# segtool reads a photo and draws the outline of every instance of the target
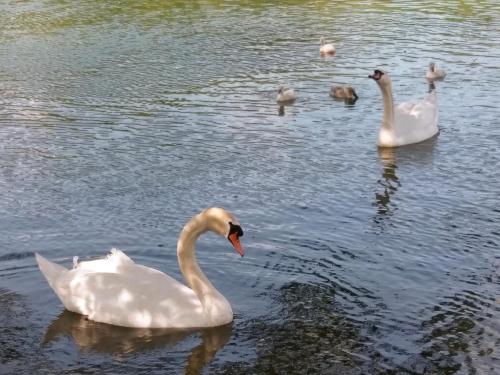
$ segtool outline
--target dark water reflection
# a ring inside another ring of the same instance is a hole
[[[384,215],[389,214],[390,208],[390,196],[396,193],[401,184],[396,174],[396,170],[398,167],[396,163],[395,156],[396,150],[387,148],[379,148],[379,155],[383,168],[382,177],[378,182],[383,191],[375,193],[377,212],[378,215]]]
[[[391,216],[396,209],[397,211],[397,206],[393,201],[391,204],[391,197],[402,187],[402,183],[397,174],[399,168],[413,167],[416,166],[423,167],[432,165],[434,157],[434,152],[439,135],[437,135],[430,139],[420,143],[397,148],[378,148],[379,161],[382,168],[381,178],[377,181],[380,188],[375,193],[375,199],[374,206],[377,207],[377,215],[373,218],[376,223],[382,222],[386,216]]]
[[[32,0],[0,3],[0,373],[132,373],[136,374],[219,373],[475,374],[499,373],[500,201],[500,137],[498,97],[500,56],[500,7],[498,2],[317,1],[313,2],[211,1],[76,2]],[[137,262],[159,269],[181,281],[175,250],[178,233],[188,219],[203,208],[218,205],[233,211],[244,227],[246,256],[240,260],[229,251],[227,240],[208,235],[200,240],[197,257],[208,277],[229,300],[235,313],[234,325],[213,331],[175,332],[125,330],[88,322],[65,312],[35,266],[34,250],[68,267],[76,254],[84,259],[103,255],[113,247],[121,248]],[[376,67],[391,72],[395,102],[421,97],[435,87],[438,97],[440,134],[421,144],[389,150],[375,147],[383,108],[378,87],[366,76]],[[328,93],[335,82],[352,85],[360,97],[354,105],[332,100]],[[281,83],[294,88],[300,95],[293,105],[278,107],[275,90]],[[424,77],[431,60],[447,71],[445,80],[429,84]],[[318,54],[318,39],[322,36],[337,43],[337,54],[324,59]]]
[[[51,324],[48,328],[44,338],[44,345],[56,340],[61,336],[72,337],[81,349],[112,353],[128,353],[147,350],[165,346],[173,346],[198,330],[134,329],[114,326],[90,321],[81,315],[64,310]],[[205,351],[214,353],[223,346],[231,335],[232,325],[228,325],[210,329],[200,330]]]
[[[278,110],[278,115],[280,116],[284,116],[285,114],[285,105],[279,105]]]
[[[155,350],[172,347],[188,337],[196,335],[200,337],[201,343],[193,348],[189,354],[184,372],[186,374],[199,374],[205,365],[211,361],[219,350],[228,342],[232,332],[232,324],[215,328],[195,330],[132,329],[93,322],[80,315],[64,310],[48,328],[43,340],[45,346],[64,337],[70,337],[78,346],[80,350],[84,350],[119,355]]]
[[[329,286],[292,283],[282,287],[276,301],[280,307],[278,314],[279,319],[273,322],[256,320],[241,328],[241,333],[256,341],[257,358],[250,368],[246,363],[234,363],[217,370],[220,374],[265,374],[274,373],[301,374],[305,373],[376,374],[396,373],[401,374],[427,373],[432,374],[446,374],[455,373],[460,370],[473,373],[478,369],[484,373],[494,373],[498,356],[494,355],[479,368],[475,367],[478,360],[482,362],[481,357],[490,357],[500,343],[500,337],[492,331],[485,334],[488,338],[486,342],[481,341],[485,335],[484,328],[478,327],[474,322],[478,314],[482,315],[491,308],[494,301],[484,301],[481,297],[469,291],[465,291],[447,299],[448,301],[434,307],[434,312],[430,318],[422,322],[421,329],[426,333],[423,338],[423,348],[420,353],[413,354],[403,363],[397,364],[387,357],[386,352],[377,350],[372,338],[381,334],[378,325],[368,321],[352,320],[340,302],[336,301],[336,289]],[[498,334],[499,323],[497,319],[495,325],[495,329]],[[489,318],[496,318],[486,313]]]
[[[294,282],[282,287],[275,301],[279,306],[276,321],[254,320],[240,329],[242,334],[255,341],[257,358],[250,366],[244,362],[226,365],[216,371],[222,374],[267,374],[271,373],[284,374],[325,373],[353,373],[360,374],[377,369],[383,370],[385,359],[373,349],[369,336],[376,332],[377,328],[368,324],[361,324],[349,318],[336,298],[336,288],[326,285],[303,284]],[[369,356],[371,364],[365,361]]]

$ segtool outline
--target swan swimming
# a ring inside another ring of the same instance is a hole
[[[137,264],[120,250],[113,249],[106,258],[90,261],[78,262],[75,256],[73,269],[69,270],[48,260],[36,253],[35,254],[40,270],[67,310],[87,316],[89,320],[120,326],[139,328],[196,328],[220,326],[229,323],[233,320],[233,312],[228,301],[212,284],[203,273],[197,263],[195,253],[195,243],[200,235],[208,231],[214,232],[228,239],[239,254],[243,256],[244,252],[239,240],[243,232],[236,218],[229,212],[221,208],[208,208],[192,218],[181,231],[177,245],[177,253],[180,269],[189,287],[158,270]]]
[[[334,54],[336,51],[335,46],[331,43],[326,43],[325,39],[326,38],[322,37],[320,39],[320,48],[319,50],[322,55]]]
[[[297,98],[297,94],[296,93],[293,89],[289,88],[285,89],[282,85],[278,89],[278,93],[276,98],[277,102],[289,102],[293,101]]]
[[[439,132],[437,124],[438,118],[436,90],[434,90],[424,99],[415,100],[402,103],[395,107],[393,103],[392,88],[392,83],[388,74],[376,69],[373,74],[368,76],[376,81],[379,86],[382,93],[384,105],[383,119],[378,138],[378,145],[381,147],[395,147],[420,142],[432,137]]]
[[[440,80],[444,79],[447,73],[443,70],[437,69],[434,62],[430,62],[432,63],[429,63],[429,69],[426,74],[426,77],[428,81]]]

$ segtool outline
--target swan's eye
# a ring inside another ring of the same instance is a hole
[[[234,224],[231,222],[229,222],[230,228],[229,232],[228,237],[233,234],[235,234],[239,237],[243,236],[243,232],[242,228],[238,225]]]

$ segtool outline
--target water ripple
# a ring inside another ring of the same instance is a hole
[[[238,1],[228,4],[207,0],[200,2],[108,2],[12,1],[0,7],[0,90],[0,227],[0,263],[3,358],[8,358],[7,372],[28,371],[26,363],[48,372],[109,371],[143,373],[176,372],[193,364],[204,347],[201,333],[192,335],[167,350],[137,350],[146,339],[150,348],[163,348],[164,339],[119,332],[132,349],[120,351],[119,340],[110,343],[128,359],[119,363],[96,345],[84,345],[71,327],[80,327],[92,337],[94,327],[71,318],[68,332],[39,349],[47,328],[67,319],[36,268],[32,254],[35,250],[69,267],[74,254],[91,259],[119,246],[140,263],[158,268],[180,279],[174,246],[182,225],[201,208],[218,204],[234,211],[244,226],[247,257],[237,260],[224,240],[210,236],[200,240],[198,258],[207,275],[232,303],[236,319],[225,346],[203,364],[210,373],[326,372],[363,373],[495,373],[499,367],[498,272],[500,166],[497,91],[500,59],[500,8],[494,1],[434,3],[430,2],[376,1],[258,2]],[[449,72],[446,80],[437,84],[441,134],[428,142],[404,148],[377,151],[375,144],[382,108],[379,89],[365,76],[376,67],[391,73],[396,102],[426,95],[430,87],[423,76],[431,59]],[[331,99],[328,91],[333,84],[352,84],[361,98],[352,106]],[[292,86],[300,95],[294,104],[281,108],[274,102],[278,85]],[[321,35],[337,44],[337,55],[323,59],[317,52]]]

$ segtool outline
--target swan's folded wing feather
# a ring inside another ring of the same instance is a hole
[[[86,261],[79,262],[75,262],[74,269],[78,269],[87,271],[92,272],[108,272],[119,273],[122,268],[131,266],[135,265],[134,261],[123,252],[117,249],[112,249],[108,255],[104,258]]]
[[[419,142],[431,137],[436,134],[438,130],[437,125],[437,105],[430,100],[423,99],[400,103],[395,109],[395,123],[397,124],[396,133],[397,144],[406,144]]]
[[[190,317],[201,313],[201,305],[198,298],[192,290],[169,276],[159,271],[143,266],[130,267],[127,273],[97,273],[74,270],[68,273],[65,283],[64,294],[59,296],[68,310],[87,315],[91,320],[116,325],[132,327],[162,327],[175,326],[180,327],[183,321],[189,321]]]
[[[434,123],[437,112],[437,107],[434,101],[425,99],[415,100],[400,103],[395,109],[396,123],[401,124],[410,123],[410,124],[418,126],[418,125],[423,126]],[[436,96],[431,96],[428,98],[433,98]]]

